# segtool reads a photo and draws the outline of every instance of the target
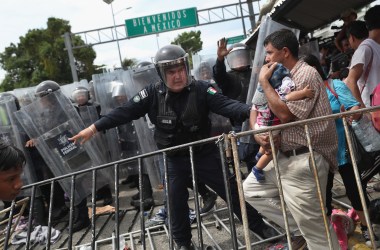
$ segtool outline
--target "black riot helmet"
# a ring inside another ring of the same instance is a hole
[[[54,81],[50,80],[47,80],[40,83],[36,86],[35,95],[37,97],[42,97],[48,95],[48,94],[60,89],[60,88],[59,84]]]
[[[166,79],[165,72],[167,69],[184,65],[186,70],[188,81],[187,79],[187,84],[188,86],[191,82],[192,76],[191,78],[190,67],[188,58],[188,54],[187,54],[184,49],[177,45],[174,45],[170,44],[172,45],[167,45],[163,47],[158,50],[155,56],[155,66],[158,73],[165,85],[167,85],[167,81]]]
[[[88,102],[90,98],[90,94],[88,89],[86,87],[80,86],[73,91],[71,97],[74,102],[79,105],[79,106],[84,105]]]
[[[250,51],[247,45],[246,45],[242,43],[235,43],[229,48],[233,48],[232,49],[227,56],[227,60],[228,64],[231,69],[236,70],[245,69],[251,66],[251,61]]]
[[[141,61],[143,62],[138,63],[136,66],[137,69],[150,65],[154,65],[153,64],[152,62],[145,61]]]

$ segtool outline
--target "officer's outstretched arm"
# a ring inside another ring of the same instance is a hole
[[[79,133],[70,138],[67,139],[76,143],[78,139],[79,140],[81,145],[83,144],[90,139],[91,139],[91,137],[95,135],[97,131],[97,130],[93,123],[92,125],[79,132]]]

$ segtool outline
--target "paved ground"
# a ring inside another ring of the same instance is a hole
[[[228,232],[229,228],[228,218],[228,214],[226,210],[224,201],[218,198],[216,207],[214,211],[202,218],[203,226],[202,235],[204,243],[207,245],[213,246],[217,249],[232,249],[231,237]],[[130,204],[130,197],[137,192],[136,189],[131,189],[126,185],[121,185],[120,200],[120,234],[125,237],[126,244],[132,249],[142,249],[140,233],[140,212],[134,209]],[[115,222],[113,213],[107,213],[96,216],[96,226],[95,237],[97,241],[96,249],[113,249],[113,243],[112,236],[115,232]],[[145,239],[146,245],[146,249],[169,249],[168,238],[168,229],[164,226],[160,226],[147,230]],[[62,232],[61,239],[51,246],[51,249],[67,249],[69,238],[67,228],[68,224],[67,217],[56,223],[54,227]],[[91,242],[92,234],[91,229],[83,230],[74,234],[72,240],[75,249],[85,250],[85,244]],[[144,213],[144,221],[154,216],[162,204],[163,191],[159,189],[154,189],[154,195],[156,206],[149,211]],[[361,237],[360,229],[358,226],[356,230],[349,240],[350,249],[371,249],[365,246]],[[344,188],[338,178],[334,184],[334,198],[343,203],[350,204],[344,194]],[[239,248],[244,248],[244,234],[241,223],[235,219]],[[252,233],[250,234],[251,243],[260,245],[254,245],[252,249],[266,249],[270,244],[264,243]],[[379,198],[380,193],[373,191],[372,185],[379,181],[376,179],[369,184],[368,190],[372,199]],[[193,238],[196,242],[198,238],[198,232],[196,229],[196,224],[193,224]],[[42,245],[35,244],[29,249],[45,249]],[[11,246],[10,249],[25,249],[24,245],[18,246]],[[375,233],[380,236],[380,226],[375,225]],[[335,204],[336,207],[347,209],[341,204]],[[189,202],[190,206],[194,208],[194,203],[192,199]],[[97,203],[100,207],[101,202]]]

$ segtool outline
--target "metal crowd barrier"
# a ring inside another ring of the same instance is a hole
[[[171,188],[167,181],[168,177],[167,154],[174,150],[188,148],[190,156],[196,218],[196,226],[192,228],[197,230],[197,242],[192,241],[196,249],[211,249],[204,246],[203,233],[207,235],[214,244],[213,249],[222,249],[219,242],[212,236],[207,227],[214,224],[219,230],[224,230],[230,235],[231,249],[248,249],[266,243],[272,239],[259,239],[251,244],[252,236],[249,229],[242,184],[243,180],[240,171],[240,163],[237,148],[237,141],[241,137],[268,132],[274,157],[276,153],[272,132],[274,130],[281,130],[295,126],[303,126],[307,136],[307,142],[311,158],[312,168],[318,189],[318,195],[325,226],[327,239],[332,250],[331,236],[328,229],[329,221],[323,204],[321,190],[314,158],[313,150],[309,133],[309,124],[326,120],[331,120],[343,117],[342,113],[289,123],[267,128],[214,137],[166,149],[144,154],[69,174],[53,178],[25,186],[22,189],[31,189],[32,193],[30,199],[29,214],[33,214],[34,200],[37,188],[42,185],[50,184],[51,192],[48,220],[48,239],[51,237],[53,200],[54,192],[54,183],[65,178],[71,178],[70,210],[68,227],[69,234],[65,244],[58,247],[60,249],[96,249],[105,242],[111,242],[114,249],[120,249],[120,237],[127,240],[131,249],[146,249],[148,245],[150,249],[156,249],[151,238],[156,235],[161,235],[168,238],[169,249],[174,249],[171,224],[171,211],[172,205],[167,199],[168,226],[162,225],[146,228],[144,222],[144,213],[140,211],[140,229],[132,232],[122,233],[120,229],[120,217],[124,215],[119,213],[120,202],[119,177],[118,172],[120,164],[137,160],[139,168],[140,201],[143,199],[142,172],[142,158],[151,157],[158,154],[163,154],[165,175],[164,185],[167,191]],[[215,220],[210,222],[203,222],[199,212],[200,205],[197,184],[193,147],[201,144],[215,142],[219,148],[226,193],[226,207],[216,209],[212,214]],[[73,235],[72,231],[74,210],[74,192],[77,176],[92,171],[92,188],[91,205],[92,209],[91,228],[91,242],[77,245],[73,243]],[[114,231],[108,238],[98,239],[103,227],[98,228],[96,218],[96,187],[97,171],[105,168],[114,169],[115,177],[115,214]],[[232,206],[228,178],[230,171],[228,163],[234,164],[242,213],[242,218],[244,242],[238,237]],[[360,175],[353,152],[352,143],[348,128],[347,122],[343,119],[351,159],[353,163],[356,182],[358,186],[365,216],[368,225],[371,225],[362,187],[360,183]],[[287,215],[284,208],[286,206],[283,195],[281,180],[277,159],[275,156],[273,160],[277,176],[280,196],[285,225],[285,233],[275,227],[280,234],[275,239],[285,236],[288,242],[288,248],[291,249],[291,241]],[[12,220],[9,220],[5,237],[3,241],[4,249],[8,249],[14,227],[10,228]],[[380,110],[380,106],[343,113],[346,116],[353,114]],[[32,249],[30,242],[31,227],[28,227],[26,245],[21,248]],[[9,211],[22,203],[23,211],[29,198],[13,203]],[[228,218],[221,218],[217,213],[228,210]],[[374,234],[371,226],[368,226],[372,243],[374,247]],[[43,248],[50,249],[58,249],[52,246],[49,239]],[[32,225],[32,216],[29,216],[28,225]],[[143,202],[140,202],[140,210],[143,211]],[[134,239],[139,239],[139,245],[135,244]],[[11,211],[10,218],[15,217]],[[157,228],[164,229],[157,232]]]

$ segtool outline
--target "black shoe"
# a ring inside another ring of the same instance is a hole
[[[194,250],[195,249],[193,245],[194,244],[189,244],[191,245],[181,245],[176,248],[179,250]]]
[[[125,185],[133,182],[134,180],[134,176],[128,176],[128,177],[120,183],[123,185]]]
[[[274,237],[279,235],[279,234],[276,230],[269,226],[265,224],[260,229],[256,230],[253,231],[263,239],[266,239]]]
[[[138,183],[132,182],[129,186],[129,188],[134,189],[132,188],[137,188],[138,187]]]
[[[78,219],[74,224],[72,229],[72,233],[78,232],[79,231],[90,226],[91,223],[89,218],[87,216],[85,219],[81,218],[83,219]]]
[[[110,197],[105,197],[103,201],[103,206],[111,205],[113,203],[113,199],[112,196]]]
[[[66,206],[61,206],[63,207],[56,208],[52,210],[52,215],[51,217],[52,221],[56,221],[61,219],[65,217],[69,212],[69,208]]]
[[[154,201],[153,198],[148,198],[144,200],[144,202],[143,207],[144,211],[150,210],[154,205]],[[132,200],[130,204],[138,209],[140,208],[140,201],[138,200]]]
[[[139,200],[140,198],[140,193],[139,192],[137,193],[136,194],[132,196],[132,200]]]
[[[203,215],[210,211],[215,205],[215,203],[217,198],[217,194],[212,191],[209,191],[202,197],[203,201],[203,206],[200,211],[200,215]]]

